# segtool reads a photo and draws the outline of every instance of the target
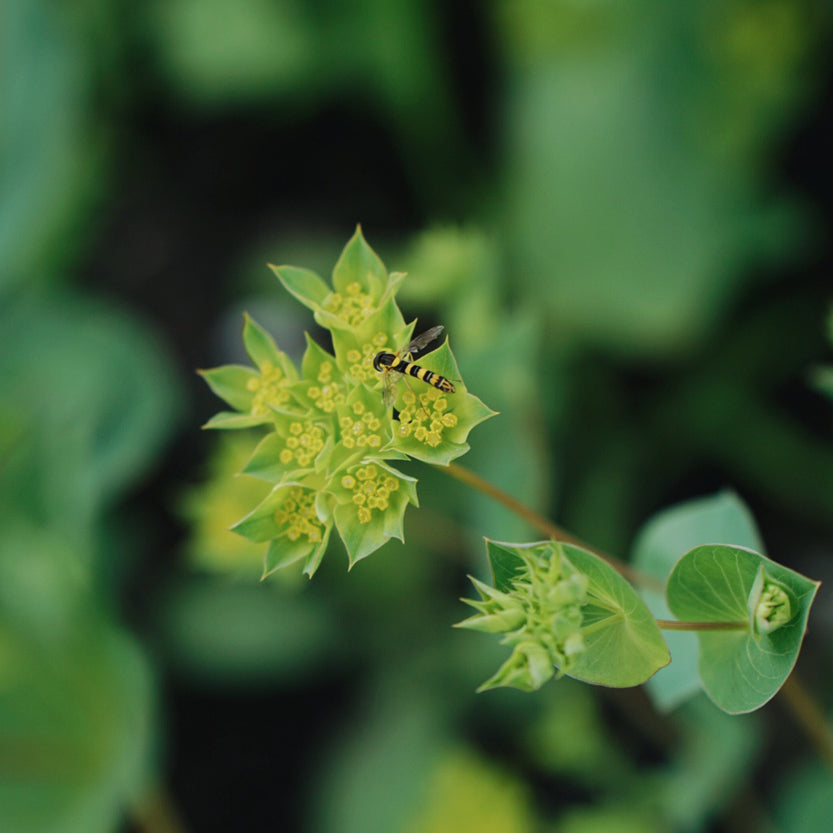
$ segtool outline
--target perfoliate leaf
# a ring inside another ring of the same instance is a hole
[[[583,609],[584,618],[582,632],[586,647],[584,652],[577,656],[573,665],[568,672],[569,676],[587,682],[615,687],[625,687],[641,684],[670,662],[669,650],[653,616],[630,584],[609,564],[594,554],[569,544],[563,544],[564,550],[574,566],[588,577],[588,603]]]
[[[409,503],[417,505],[415,478],[411,478],[375,459],[370,459],[366,462],[342,470],[335,475],[327,489],[337,503],[334,514],[336,526],[347,551],[351,567],[358,561],[375,551],[393,537],[403,540],[402,524],[405,510]]]
[[[439,348],[419,358],[416,364],[450,381],[454,388],[454,392],[447,392],[408,374],[386,371],[395,377],[391,380],[398,392],[395,406],[398,413],[398,424],[394,423],[394,437],[392,447],[416,459],[440,465],[445,465],[465,453],[469,447],[466,440],[473,427],[496,414],[479,399],[469,393],[460,377],[460,371],[446,340]]]
[[[320,459],[332,449],[332,426],[325,421],[317,421],[302,417],[293,417],[283,414],[274,414],[274,430],[263,438],[244,467],[243,472],[271,482],[295,481],[321,468]]]
[[[511,544],[487,541],[487,550],[497,589],[511,596],[518,592],[518,582],[527,582],[529,557],[557,559],[562,552],[571,570],[558,583],[558,592],[532,597],[569,602],[578,598],[581,617],[574,647],[566,641],[564,649],[569,659],[561,670],[564,674],[587,682],[616,687],[624,687],[640,684],[669,662],[669,653],[655,620],[631,586],[612,567],[597,556],[575,546],[549,541],[532,544]],[[557,631],[555,611],[545,610],[545,604],[534,602],[532,609],[528,609],[528,620],[543,616]],[[581,586],[574,595],[570,588],[573,575],[581,576]],[[504,670],[518,669],[519,656]],[[560,626],[566,628],[570,620],[562,618]]]
[[[648,522],[638,536],[634,546],[632,562],[637,569],[664,582],[681,554],[704,542],[718,542],[743,546],[762,552],[762,544],[752,515],[741,499],[733,492],[725,491],[712,496],[689,501],[661,512]],[[648,693],[660,709],[671,710],[701,690],[700,676],[697,668],[698,644],[694,632],[666,631],[665,638],[671,652],[672,662],[647,682]],[[656,618],[669,619],[672,615],[661,592],[640,587],[640,594]]]
[[[819,584],[751,550],[742,547],[714,544],[695,547],[679,560],[668,580],[667,597],[669,608],[679,619],[687,621],[744,623],[744,628],[696,632],[700,647],[699,672],[706,693],[724,711],[734,714],[752,711],[765,704],[778,690],[792,671],[802,643],[811,606]],[[769,606],[773,596],[781,601],[776,612]],[[789,599],[788,616],[784,615],[783,594]],[[761,627],[762,618],[770,627]],[[774,614],[777,621],[769,619]]]

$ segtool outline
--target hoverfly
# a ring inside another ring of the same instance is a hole
[[[425,347],[439,337],[444,329],[441,324],[428,330],[415,338],[403,349],[394,353],[383,351],[377,353],[373,360],[373,366],[375,370],[384,374],[383,398],[386,407],[392,406],[395,398],[390,371],[394,371],[420,380],[446,393],[455,393],[455,386],[445,377],[419,365],[410,360],[411,355]],[[410,358],[400,358],[400,353]]]

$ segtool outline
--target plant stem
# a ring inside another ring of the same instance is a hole
[[[657,625],[662,629],[668,630],[697,631],[729,630],[736,629],[748,629],[749,623],[745,621],[704,621],[700,622],[657,619]]]
[[[634,569],[627,564],[590,546],[585,542],[540,515],[508,494],[468,469],[455,463],[450,463],[446,466],[434,466],[439,470],[472,487],[495,500],[553,540],[569,543],[593,553],[607,562],[629,581],[658,592],[664,592],[664,585],[659,579]]]
[[[823,711],[799,679],[794,671],[783,685],[779,693],[781,701],[788,707],[796,721],[810,738],[828,769],[833,773],[833,733]]]

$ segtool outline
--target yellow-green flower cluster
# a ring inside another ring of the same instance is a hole
[[[416,504],[416,482],[388,463],[410,457],[443,465],[466,452],[468,431],[493,413],[467,391],[447,342],[418,361],[436,374],[453,380],[455,392],[441,392],[429,384],[385,368],[378,372],[373,359],[382,351],[414,359],[404,352],[414,333],[414,324],[407,325],[394,299],[402,274],[389,273],[358,230],[346,247],[334,269],[331,287],[311,271],[294,267],[271,267],[287,291],[312,310],[316,321],[331,332],[333,348],[332,354],[308,337],[300,371],[267,332],[246,315],[242,339],[253,366],[229,365],[202,373],[210,387],[234,409],[216,415],[206,427],[226,429],[256,427],[264,434],[243,471],[273,484],[267,497],[232,528],[251,540],[267,542],[266,573],[301,559],[309,576],[317,569],[334,527],[347,548],[351,565],[395,537],[402,539],[402,521],[407,504]]]

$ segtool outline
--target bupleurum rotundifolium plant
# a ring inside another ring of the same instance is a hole
[[[233,410],[219,413],[206,424],[211,428],[260,430],[262,437],[242,470],[272,485],[265,497],[231,528],[253,542],[267,543],[264,576],[297,561],[309,577],[317,570],[335,527],[347,551],[351,567],[393,538],[402,539],[405,508],[417,502],[416,479],[401,472],[396,464],[413,459],[445,467],[468,450],[469,431],[494,413],[467,390],[447,341],[416,360],[435,376],[413,378],[394,369],[394,355],[401,356],[414,337],[414,322],[407,325],[394,299],[403,274],[388,272],[357,230],[334,267],[332,287],[311,271],[289,266],[271,267],[283,285],[332,336],[332,353],[309,338],[299,371],[267,332],[246,315],[242,339],[253,366],[228,365],[202,373],[209,385]],[[678,621],[658,620],[618,567],[586,548],[552,539],[529,544],[485,542],[495,586],[472,579],[481,599],[467,601],[478,612],[459,626],[500,635],[513,652],[482,690],[505,685],[530,691],[563,674],[585,682],[617,687],[640,685],[669,663],[671,654],[659,628],[696,630],[699,655],[691,647],[676,652],[677,678],[694,679],[724,711],[736,713],[760,708],[792,673],[818,584],[740,544],[694,545],[686,534],[676,534],[680,548],[663,543],[647,564],[657,585],[666,585],[665,599],[650,601],[661,616],[665,604]],[[684,510],[692,519],[692,529],[710,530],[710,509],[697,506]],[[447,469],[469,484],[479,478],[457,467]]]
[[[391,371],[395,397],[392,408],[385,405],[382,391],[384,374],[374,369],[373,359],[380,351],[398,353],[413,339],[414,323],[406,323],[396,303],[395,294],[404,274],[388,272],[357,229],[335,266],[331,287],[312,271],[290,266],[271,267],[283,285],[298,301],[311,309],[317,323],[331,332],[332,354],[309,338],[299,371],[264,329],[246,315],[242,340],[254,367],[227,365],[201,373],[213,391],[233,409],[215,415],[205,427],[221,429],[258,428],[265,433],[243,471],[274,484],[267,497],[232,528],[254,542],[269,542],[263,574],[302,560],[304,572],[311,577],[320,564],[334,526],[345,546],[351,566],[393,538],[402,540],[404,512],[408,504],[417,505],[416,480],[397,469],[395,463],[411,458],[443,466],[468,451],[467,436],[473,427],[495,413],[467,390],[447,341],[418,361],[420,365],[454,382],[453,394]]]

